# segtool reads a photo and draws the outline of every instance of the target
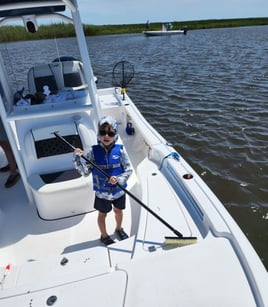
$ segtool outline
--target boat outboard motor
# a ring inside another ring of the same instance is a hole
[[[188,30],[188,26],[183,26],[182,30],[185,32],[182,34],[186,35]]]

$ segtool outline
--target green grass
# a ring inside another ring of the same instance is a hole
[[[58,37],[74,37],[74,30],[71,24],[58,23],[53,25],[44,25],[40,26],[37,32],[33,34],[28,32],[21,26],[7,26],[0,28],[0,42],[21,41],[37,39],[46,39]],[[268,25],[268,18],[246,18],[242,19],[204,20],[177,22],[179,21],[172,21],[173,29],[179,29],[186,25],[187,25],[190,30],[216,28],[235,27],[251,26],[264,25]],[[85,34],[86,36],[103,35],[119,34],[136,33],[140,33],[145,30],[145,24],[124,24],[120,25],[83,25]],[[162,23],[150,23],[150,30],[158,30],[162,28]]]

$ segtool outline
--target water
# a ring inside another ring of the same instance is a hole
[[[87,38],[94,72],[99,81],[98,87],[111,87],[113,66],[119,61],[126,60],[135,66],[135,77],[128,87],[128,92],[149,122],[174,146],[202,177],[223,203],[248,237],[268,269],[268,111],[267,107],[268,87],[268,26],[254,27],[189,31],[187,35],[164,37],[145,37],[141,34],[129,35],[100,36]],[[56,41],[52,40],[6,44],[2,47],[5,57],[9,56],[20,68],[21,74],[15,76],[14,82],[18,84],[24,82],[26,73],[32,62],[32,58],[40,59],[40,64],[54,59],[58,55],[55,49]],[[59,39],[56,44],[61,55],[77,55],[77,47],[73,39]],[[50,52],[45,55],[43,46],[49,46]],[[22,52],[17,53],[18,44]],[[8,70],[13,71],[12,65]]]

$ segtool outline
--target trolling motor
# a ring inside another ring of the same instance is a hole
[[[112,76],[113,74],[113,85],[116,86],[120,86],[121,88],[121,93],[123,96],[123,100],[125,100],[126,86],[127,88],[127,86],[134,76],[134,68],[132,64],[127,61],[121,61],[114,65]]]

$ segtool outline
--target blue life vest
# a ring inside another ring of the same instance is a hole
[[[92,146],[94,156],[96,164],[109,176],[117,176],[123,173],[123,169],[120,162],[122,145],[116,144],[107,152],[103,147],[99,146],[101,145],[96,145]],[[93,179],[93,188],[95,191],[102,192],[110,193],[114,195],[122,190],[116,185],[113,185],[108,182],[108,177],[105,176],[100,172],[96,169],[94,167],[92,171]],[[122,186],[126,187],[126,183]]]

